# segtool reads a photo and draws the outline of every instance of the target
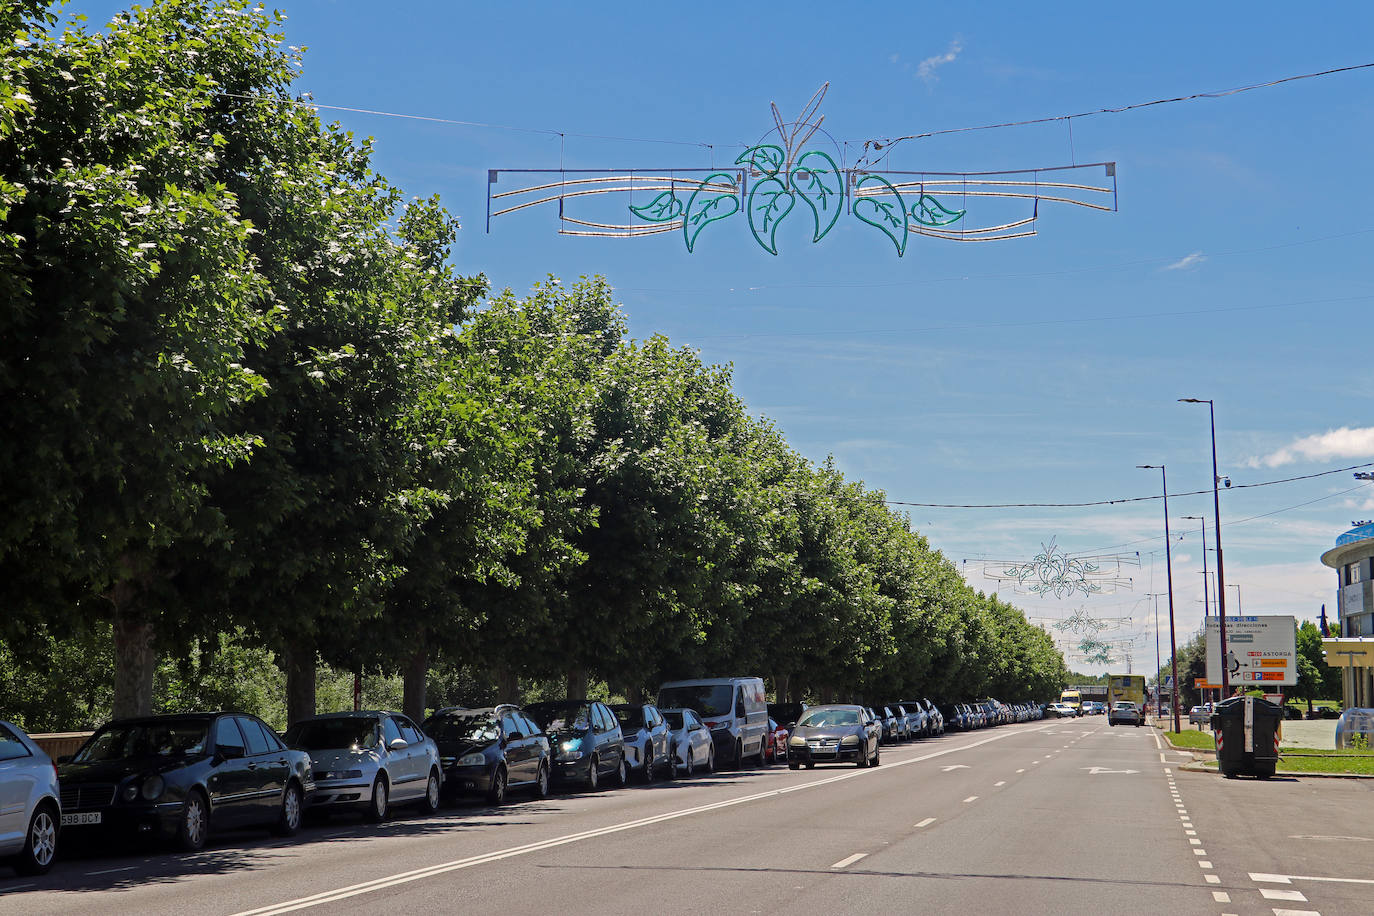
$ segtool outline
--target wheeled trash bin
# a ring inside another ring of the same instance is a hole
[[[1231,778],[1244,774],[1266,779],[1274,775],[1277,763],[1283,711],[1281,707],[1262,698],[1248,697],[1232,697],[1216,705],[1211,715],[1211,725],[1215,740],[1219,770],[1224,777]]]

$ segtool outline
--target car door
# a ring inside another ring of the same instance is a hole
[[[428,773],[428,758],[422,733],[407,717],[395,714],[394,719],[402,737],[407,743],[407,747],[400,754],[402,761],[403,782],[393,777],[393,796],[400,798],[416,798],[424,792]]]
[[[688,745],[694,761],[704,763],[710,759],[712,740],[709,731],[693,710],[684,710],[684,720],[687,724]]]
[[[605,704],[594,703],[594,716],[599,716],[601,724],[594,729],[598,732],[597,744],[605,772],[616,773],[624,759],[623,739],[618,720]]]
[[[644,706],[646,723],[651,722],[650,733],[650,754],[651,766],[656,765],[658,761],[667,758],[669,754],[669,731],[666,722],[656,708],[651,705]]]
[[[0,848],[16,847],[20,842],[28,826],[27,800],[32,796],[37,780],[35,759],[25,744],[6,725],[0,724]]]
[[[235,721],[245,738],[246,754],[242,762],[245,768],[251,775],[245,778],[252,796],[246,807],[245,814],[248,821],[255,823],[269,822],[277,817],[277,808],[285,782],[284,758],[280,766],[276,762],[274,749],[256,720],[247,716],[235,716]]]
[[[248,766],[246,741],[233,716],[221,716],[214,721],[211,732],[214,756],[211,773],[205,781],[216,826],[229,826],[243,823],[251,818],[255,801],[256,775]]]
[[[530,742],[520,719],[513,711],[507,711],[501,717],[499,721],[507,768],[508,783],[518,784],[532,782],[535,777]]]

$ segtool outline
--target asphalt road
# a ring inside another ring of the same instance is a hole
[[[590,794],[559,794],[539,803],[516,798],[498,810],[474,804],[444,810],[432,818],[403,813],[380,828],[337,817],[284,842],[253,831],[220,835],[204,853],[190,857],[158,850],[81,851],[40,880],[0,872],[0,914],[227,914],[429,912],[652,914],[684,912],[864,912],[1070,914],[1370,913],[1374,908],[1374,831],[1369,826],[1370,784],[1328,780],[1233,781],[1178,770],[1179,757],[1161,751],[1152,728],[1115,727],[1095,718],[1022,724],[885,748],[880,768],[752,769]]]

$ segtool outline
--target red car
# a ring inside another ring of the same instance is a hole
[[[787,760],[787,744],[789,733],[787,728],[778,724],[771,716],[768,721],[769,730],[765,746],[765,759],[767,763],[779,762]]]

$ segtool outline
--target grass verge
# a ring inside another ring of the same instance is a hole
[[[1189,731],[1173,732],[1165,732],[1166,737],[1174,747],[1189,749],[1214,749],[1214,742],[1213,735],[1206,731]]]

